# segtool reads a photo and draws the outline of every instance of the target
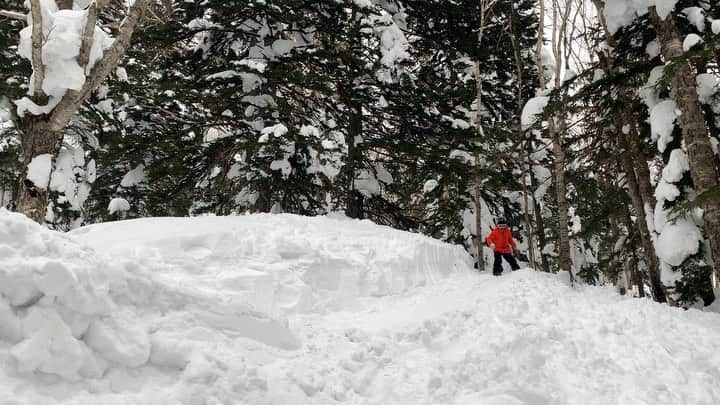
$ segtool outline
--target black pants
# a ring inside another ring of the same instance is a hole
[[[517,270],[520,268],[514,256],[511,254],[496,252],[494,252],[494,257],[493,274],[497,275],[501,274],[503,270],[502,265],[502,258],[504,258],[510,265],[513,271]]]

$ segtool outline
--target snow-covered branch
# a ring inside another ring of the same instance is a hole
[[[16,12],[5,10],[0,10],[0,17],[4,17],[17,20],[23,21],[27,21],[27,16],[24,14]]]
[[[141,22],[149,4],[148,0],[136,0],[129,10],[127,15],[120,26],[118,34],[110,48],[106,50],[101,59],[95,64],[81,89],[77,91],[70,90],[65,94],[60,102],[52,112],[49,121],[52,129],[57,130],[64,128],[84,101],[90,94],[110,73],[117,65],[129,46],[132,35]]]
[[[97,1],[92,1],[88,7],[87,16],[82,38],[81,46],[78,61],[80,67],[86,70],[88,63],[91,49],[93,42],[95,27],[97,20],[98,7]]]
[[[31,41],[32,47],[32,63],[34,74],[34,94],[37,100],[43,97],[42,85],[44,80],[44,74],[45,70],[42,58],[43,34],[42,13],[39,0],[31,0],[32,32],[32,37]]]

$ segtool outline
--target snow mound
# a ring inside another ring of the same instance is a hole
[[[523,270],[496,277],[472,271],[468,255],[460,248],[417,235],[346,218],[306,218],[289,215],[256,215],[237,217],[157,218],[92,225],[64,235],[49,231],[16,214],[0,211],[0,403],[12,405],[168,405],[401,404],[626,404],[691,405],[720,403],[719,314],[679,310],[644,300],[620,297],[611,289],[569,285],[562,277]]]
[[[279,314],[326,311],[351,306],[360,297],[398,294],[420,285],[435,282],[455,272],[471,267],[471,259],[461,247],[449,245],[427,237],[376,225],[369,221],[356,221],[341,217],[322,217],[312,218],[289,215],[252,215],[248,216],[183,218],[156,218],[107,223],[85,227],[71,233],[75,239],[99,250],[140,263],[159,277],[168,277],[246,304],[259,311]]]

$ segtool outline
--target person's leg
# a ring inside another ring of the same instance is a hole
[[[495,275],[499,275],[503,272],[502,265],[502,254],[498,252],[494,252],[494,256],[493,273]]]
[[[515,258],[512,254],[504,254],[502,255],[505,259],[510,265],[512,270],[514,271],[520,269],[520,267],[517,262]]]

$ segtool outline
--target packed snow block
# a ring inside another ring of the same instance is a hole
[[[0,339],[11,344],[7,354],[16,372],[22,375],[38,373],[54,375],[66,380],[75,381],[85,377],[100,377],[105,371],[108,362],[92,350],[83,339],[94,319],[109,315],[115,306],[109,296],[109,267],[90,249],[81,246],[64,235],[39,226],[24,216],[0,209],[0,253],[0,298]]]
[[[88,346],[97,352],[104,358],[120,365],[133,368],[142,366],[149,361],[151,349],[150,337],[145,329],[126,315],[113,315],[115,316],[94,320],[90,325],[84,339]]]
[[[55,310],[51,308],[36,307],[31,307],[23,321],[23,333],[26,338],[12,348],[9,355],[15,360],[18,373],[30,373],[38,371],[59,376],[71,380],[76,380],[80,378],[79,372],[89,354],[82,343],[73,337],[70,329]]]

